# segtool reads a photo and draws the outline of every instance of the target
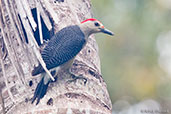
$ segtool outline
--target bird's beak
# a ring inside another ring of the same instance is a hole
[[[109,35],[113,36],[115,34],[109,30],[105,28],[100,28],[101,32],[102,32]]]

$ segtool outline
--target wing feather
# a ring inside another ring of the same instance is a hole
[[[55,67],[59,66],[65,63],[70,60],[78,54],[81,50],[85,44],[86,41],[85,40],[83,32],[82,32],[78,26],[71,26],[63,29],[56,34],[54,38],[53,36],[52,38],[48,43],[47,45],[42,52],[42,57],[47,67],[47,69],[51,69]],[[34,69],[32,73],[32,74],[36,75],[42,72],[44,72],[43,67],[42,69],[40,64],[39,66]]]

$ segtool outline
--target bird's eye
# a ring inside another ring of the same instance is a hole
[[[96,26],[100,26],[100,24],[96,22],[93,24]]]

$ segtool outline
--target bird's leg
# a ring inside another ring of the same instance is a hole
[[[79,79],[84,80],[84,86],[87,82],[87,78],[83,77],[83,75],[76,76],[76,75],[69,70],[69,72],[72,78],[72,80],[68,80],[67,82],[69,83],[74,82],[78,81],[76,80]]]

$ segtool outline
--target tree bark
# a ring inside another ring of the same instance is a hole
[[[77,56],[71,69],[72,72],[77,75],[82,75],[88,79],[87,83],[85,85],[83,80],[78,80],[75,82],[67,83],[67,81],[71,79],[70,75],[65,71],[61,70],[58,75],[58,78],[56,82],[50,84],[47,92],[38,105],[32,104],[30,102],[33,95],[35,89],[41,77],[40,75],[33,77],[30,72],[34,69],[34,66],[38,65],[38,60],[41,62],[40,52],[43,47],[39,47],[37,41],[42,44],[45,35],[48,39],[55,33],[64,27],[73,24],[77,24],[86,19],[92,17],[90,0],[0,0],[0,105],[0,113],[5,114],[32,114],[30,113],[39,114],[53,114],[57,113],[62,114],[85,114],[83,113],[90,114],[110,114],[112,109],[111,101],[108,94],[107,90],[106,85],[101,75],[100,66],[100,62],[98,54],[98,47],[95,40],[93,35],[89,40],[88,43],[84,49]],[[42,30],[45,28],[47,29],[47,34]]]

